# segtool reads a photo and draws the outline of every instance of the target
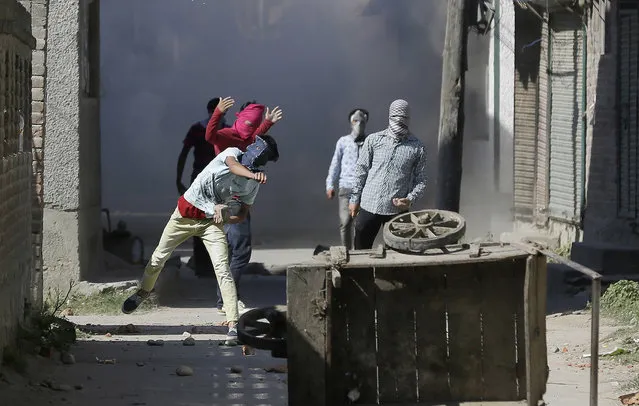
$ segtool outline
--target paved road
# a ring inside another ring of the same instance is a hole
[[[30,404],[111,406],[118,405],[168,405],[195,406],[211,405],[284,406],[287,402],[286,375],[264,370],[283,364],[282,360],[271,358],[270,353],[259,351],[253,356],[243,356],[239,347],[228,348],[217,345],[225,330],[215,325],[224,319],[214,311],[213,279],[198,279],[187,269],[165,275],[160,309],[151,313],[113,316],[75,316],[70,319],[81,325],[91,324],[96,333],[90,341],[81,341],[73,349],[76,365],[66,365],[39,360],[30,380],[37,383],[46,378],[69,386],[82,385],[82,389],[61,392],[28,384],[28,380],[9,375],[10,385],[0,382],[0,394],[4,404],[17,406]],[[582,354],[589,351],[589,314],[579,314],[548,318],[548,342],[550,373],[546,398],[550,406],[582,406],[587,404],[589,368],[583,366]],[[242,282],[248,305],[257,307],[285,303],[285,278],[281,276],[249,276]],[[551,272],[549,276],[549,313],[583,307],[587,296],[568,296],[560,273]],[[602,367],[600,390],[601,406],[617,405],[616,397],[620,394],[619,383],[633,376],[626,370],[605,362]],[[130,322],[141,329],[134,334],[104,334]],[[194,369],[194,376],[178,377],[174,371],[182,364]],[[192,333],[197,343],[192,347],[182,346],[184,332]],[[164,339],[166,345],[152,348],[145,343],[147,339]],[[116,359],[115,365],[102,365],[96,359]],[[613,326],[603,325],[602,336],[616,330]],[[564,348],[568,351],[555,352],[555,348]]]

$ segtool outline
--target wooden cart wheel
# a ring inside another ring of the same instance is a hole
[[[277,307],[272,307],[253,309],[248,311],[239,317],[237,329],[240,343],[259,349],[271,351],[278,354],[286,354],[286,309],[279,306]]]
[[[383,231],[383,237],[387,246],[398,251],[414,253],[422,253],[428,249],[439,248],[452,244],[456,244],[464,235],[466,226],[465,219],[457,213],[449,211],[430,209],[400,214],[385,224]]]

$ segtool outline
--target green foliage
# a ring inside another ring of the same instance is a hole
[[[565,258],[569,258],[571,253],[572,244],[569,243],[561,246],[553,250],[556,254],[561,256]]]
[[[114,315],[121,314],[121,310],[122,304],[131,293],[126,291],[107,290],[89,295],[78,294],[71,296],[68,303],[68,307],[73,310],[73,315]],[[144,301],[136,311],[138,314],[155,309],[158,305],[156,296],[153,293],[149,298]]]
[[[73,323],[59,316],[60,311],[62,307],[67,301],[75,284],[71,282],[65,295],[58,289],[50,290],[44,303],[42,308],[27,314],[26,321],[20,328],[18,332],[18,338],[20,345],[20,350],[24,352],[34,352],[46,356],[50,355],[52,350],[61,351],[68,351],[71,345],[76,342],[77,337],[75,327]]]
[[[639,323],[639,283],[634,281],[622,280],[610,285],[602,296],[601,301],[602,310],[608,315],[624,322],[635,324]]]
[[[571,252],[572,244],[568,243],[558,247],[552,250],[554,253],[564,258],[569,259],[571,254]],[[556,263],[558,262],[552,259],[553,258],[548,258],[548,263]]]

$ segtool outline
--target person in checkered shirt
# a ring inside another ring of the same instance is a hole
[[[351,216],[355,218],[355,230],[354,249],[371,249],[381,226],[400,213],[408,211],[413,203],[423,196],[426,186],[426,149],[422,142],[409,131],[410,110],[407,101],[399,99],[391,103],[389,111],[389,125],[385,130],[369,135],[360,149],[359,157],[355,166],[355,179],[351,192],[349,208]]]

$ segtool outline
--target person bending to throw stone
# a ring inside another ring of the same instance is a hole
[[[246,218],[259,190],[259,185],[266,183],[267,177],[260,169],[270,161],[277,162],[279,155],[276,142],[270,135],[261,135],[243,152],[237,148],[228,148],[214,158],[197,177],[178,202],[177,207],[171,216],[145,270],[139,290],[124,301],[122,311],[127,314],[132,313],[150,294],[165,263],[177,247],[190,237],[200,236],[211,258],[226,310],[226,316],[229,328],[226,340],[234,340],[237,336],[236,324],[239,318],[236,287],[229,266],[227,241],[222,225],[241,222]]]
[[[230,128],[219,129],[219,125],[224,119],[225,114],[234,104],[234,100],[228,96],[220,100],[211,117],[206,129],[206,139],[214,148],[217,153],[231,147],[238,148],[243,151],[255,141],[256,137],[266,133],[277,122],[282,118],[282,111],[277,106],[271,110],[254,100],[245,103],[236,114],[236,119]],[[251,229],[251,217],[249,213],[244,220],[237,223],[225,225],[225,232],[228,240],[230,269],[237,289],[239,313],[248,310],[242,299],[241,277],[250,260],[252,252]],[[217,306],[219,314],[225,314],[224,302],[219,285],[217,291]]]

